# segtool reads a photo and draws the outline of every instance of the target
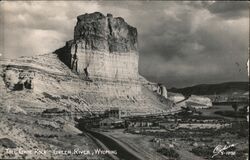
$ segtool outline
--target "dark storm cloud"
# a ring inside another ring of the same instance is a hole
[[[156,53],[164,58],[168,61],[172,58],[176,56],[181,56],[182,57],[186,55],[181,51],[181,46],[188,42],[192,41],[192,39],[190,39],[190,34],[192,27],[191,21],[191,17],[189,14],[179,13],[174,13],[174,11],[170,12],[169,11],[165,12],[164,11],[158,15],[156,15],[150,19],[146,19],[148,20],[146,25],[144,26],[154,26],[150,28],[144,27],[142,27],[143,32],[140,35],[139,40],[140,38],[141,53],[145,55],[150,55],[148,54]],[[167,17],[166,13],[167,14],[169,14],[173,17]]]
[[[245,1],[219,1],[214,3],[208,8],[210,12],[218,15],[224,18],[233,19],[237,18],[248,17],[249,15],[249,2]]]
[[[140,73],[153,80],[162,82],[169,86],[177,85],[179,86],[188,84],[193,85],[199,83],[212,83],[235,80],[247,80],[245,63],[248,56],[248,19],[243,17],[234,18],[232,21],[223,20],[220,15],[212,13],[206,9],[210,7],[211,3],[199,4],[193,2],[191,3],[186,3],[181,5],[182,10],[179,10],[178,6],[172,7],[168,7],[167,10],[158,17],[157,16],[152,19],[147,19],[148,24],[158,22],[157,25],[151,28],[141,27],[143,31],[140,37],[141,50],[140,65]],[[235,63],[240,63],[240,66],[236,66]]]
[[[201,83],[213,83],[225,81],[247,80],[245,64],[248,54],[249,17],[247,8],[249,3],[243,2],[230,2],[190,1],[178,2],[170,1],[83,1],[85,2],[77,1],[38,1],[34,2],[4,2],[0,11],[4,18],[1,22],[4,26],[4,46],[0,46],[6,57],[13,58],[23,55],[29,55],[45,53],[55,50],[64,44],[66,40],[72,39],[73,35],[73,29],[76,22],[76,17],[81,14],[99,11],[104,14],[111,13],[116,17],[118,16],[122,17],[131,25],[137,28],[139,37],[139,49],[140,53],[139,68],[140,73],[151,80],[158,82],[165,83],[167,87],[175,86],[179,87]],[[241,64],[236,66],[236,62]]]

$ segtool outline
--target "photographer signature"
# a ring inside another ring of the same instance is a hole
[[[238,145],[238,143],[234,143],[236,144],[226,145],[222,146],[224,145],[217,145],[213,151],[213,155],[212,158],[220,154],[222,155],[226,153],[228,153],[224,151],[232,147],[236,147],[234,146]],[[235,155],[235,152],[231,152],[228,154]]]

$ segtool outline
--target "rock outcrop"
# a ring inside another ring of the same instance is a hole
[[[77,17],[77,23],[74,30],[74,40],[76,41],[80,40],[83,44],[82,48],[89,50],[95,50],[111,52],[121,52],[119,53],[129,52],[132,50],[137,51],[137,29],[129,25],[125,22],[123,18],[119,17],[115,18],[110,14],[106,16],[98,12],[93,13],[81,15]]]
[[[58,55],[59,59],[67,65],[71,70],[80,75],[84,79],[91,82],[96,81],[99,86],[95,91],[107,96],[115,97],[120,96],[128,97],[138,96],[141,92],[141,86],[139,82],[138,66],[139,56],[137,49],[138,48],[137,35],[137,29],[129,25],[120,17],[113,17],[110,13],[106,16],[98,12],[88,14],[84,14],[77,17],[77,23],[74,29],[74,39],[67,42],[65,46],[55,51]]]
[[[68,41],[64,47],[56,51],[59,55],[60,59],[66,64],[73,70],[82,75],[87,79],[102,79],[116,81],[138,81],[138,61],[139,57],[137,49],[137,29],[129,25],[125,22],[123,18],[119,17],[114,18],[110,13],[106,16],[98,12],[94,13],[81,15],[77,17],[77,23],[74,29],[74,40]]]
[[[207,108],[212,107],[212,102],[210,98],[203,96],[191,95],[185,102],[187,106],[188,106],[199,109],[202,108]]]
[[[157,91],[157,93],[165,98],[168,98],[167,91],[166,87],[162,84],[158,84]]]
[[[32,81],[35,75],[35,73],[31,71],[20,68],[16,68],[15,66],[7,66],[5,72],[4,77],[4,81],[8,89],[9,88],[11,90],[20,90],[29,89],[33,89],[33,85]]]

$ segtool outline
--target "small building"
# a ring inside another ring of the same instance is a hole
[[[124,126],[124,120],[113,117],[109,117],[107,118],[106,118],[100,121],[99,124],[101,128],[123,128]]]
[[[150,127],[154,124],[152,122],[140,121],[132,121],[131,123],[130,121],[129,127]]]
[[[155,124],[149,119],[145,118],[134,118],[136,119],[132,119],[126,120],[126,127],[131,128],[137,128],[137,127],[141,128],[146,127],[146,128],[151,127]]]
[[[110,108],[111,109],[105,111],[105,117],[113,117],[119,119],[121,118],[121,114],[122,114],[121,110],[117,107],[114,107]]]

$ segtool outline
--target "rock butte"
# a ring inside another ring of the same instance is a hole
[[[137,37],[137,30],[125,22],[123,18],[119,17],[115,18],[110,14],[104,15],[98,12],[81,15],[77,17],[77,23],[74,29],[74,40],[68,41],[64,47],[56,51],[58,54],[60,59],[68,66],[87,80],[95,80],[112,82],[110,87],[121,95],[127,96],[128,95],[135,95],[139,94],[141,90],[140,85],[138,85],[139,76],[138,71],[138,65],[139,55],[137,50],[138,46]],[[108,90],[107,93],[112,92],[112,90]],[[108,85],[111,83],[107,83],[104,85]]]

